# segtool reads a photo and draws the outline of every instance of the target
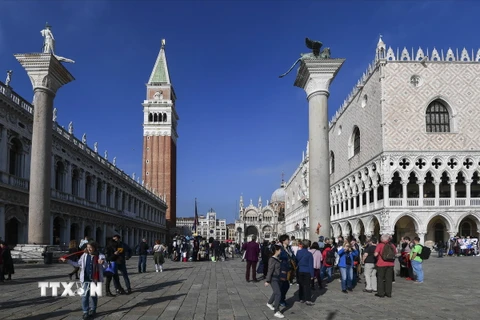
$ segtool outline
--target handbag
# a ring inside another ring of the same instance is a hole
[[[118,269],[118,268],[117,264],[113,261],[109,262],[107,267],[104,271],[104,274],[108,275],[112,275],[117,273]]]
[[[260,260],[260,262],[258,264],[257,268],[256,273],[262,273],[263,275],[263,271],[264,265],[262,260]]]

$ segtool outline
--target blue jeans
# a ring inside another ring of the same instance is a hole
[[[83,313],[88,313],[89,309],[95,311],[97,306],[98,298],[98,296],[94,295],[95,296],[90,296],[90,282],[84,282],[82,286],[84,293],[82,297],[82,307]],[[92,303],[93,304],[88,303],[91,297]]]
[[[146,267],[147,255],[139,255],[138,266],[138,271],[139,273],[144,272],[146,272]]]
[[[353,270],[352,266],[348,266],[346,267],[339,267],[341,275],[341,285],[342,291],[344,291],[352,288]]]
[[[118,271],[121,272],[125,282],[126,290],[131,289],[130,283],[127,270],[126,268],[126,264],[124,263],[120,264],[116,264],[118,265]]]
[[[438,249],[438,256],[439,258],[443,257],[444,251],[444,250],[445,249],[442,248]]]
[[[323,265],[322,265],[320,273],[320,276],[322,280],[325,278],[325,273],[327,274],[328,282],[331,282],[332,280],[332,271],[333,267],[327,267]]]
[[[413,270],[417,277],[416,280],[419,282],[423,282],[424,280],[423,267],[422,262],[417,262],[419,261],[412,260],[411,263]]]

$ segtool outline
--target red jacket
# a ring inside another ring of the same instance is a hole
[[[332,265],[327,264],[326,261],[327,253],[333,249],[331,247],[327,247],[323,250],[322,255],[322,259],[323,265],[327,267],[331,267]]]

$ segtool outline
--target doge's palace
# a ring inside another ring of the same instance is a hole
[[[330,212],[332,228],[329,235],[354,236],[361,239],[367,235],[386,233],[394,235],[397,241],[403,236],[418,236],[428,244],[439,241],[445,241],[453,235],[478,237],[480,226],[480,187],[479,178],[480,156],[480,114],[477,110],[480,92],[480,50],[454,49],[389,49],[380,37],[374,59],[330,122],[329,138],[330,144]],[[308,171],[308,156],[290,180],[297,185],[286,184],[286,229],[291,231],[302,215],[297,202],[308,207],[308,197],[300,197],[301,185],[294,177]],[[321,234],[326,236],[328,232],[322,230]],[[297,212],[298,218],[290,219]]]

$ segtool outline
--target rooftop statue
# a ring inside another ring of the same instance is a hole
[[[285,73],[279,76],[281,78],[285,76],[291,72],[293,68],[297,65],[297,63],[303,60],[324,59],[330,59],[330,48],[324,48],[320,53],[320,50],[323,44],[319,41],[312,40],[306,37],[305,41],[307,48],[312,49],[312,53],[301,53],[301,57],[295,61],[295,62],[289,70]]]
[[[74,61],[70,59],[56,55],[55,54],[55,40],[53,34],[51,30],[51,26],[47,22],[44,29],[40,31],[44,39],[42,50],[42,53],[46,53],[47,54],[49,53],[55,56],[60,62],[74,63]]]
[[[8,88],[10,85],[9,85],[11,81],[11,76],[13,72],[12,70],[8,70],[7,73],[7,75],[5,83],[5,84]]]

